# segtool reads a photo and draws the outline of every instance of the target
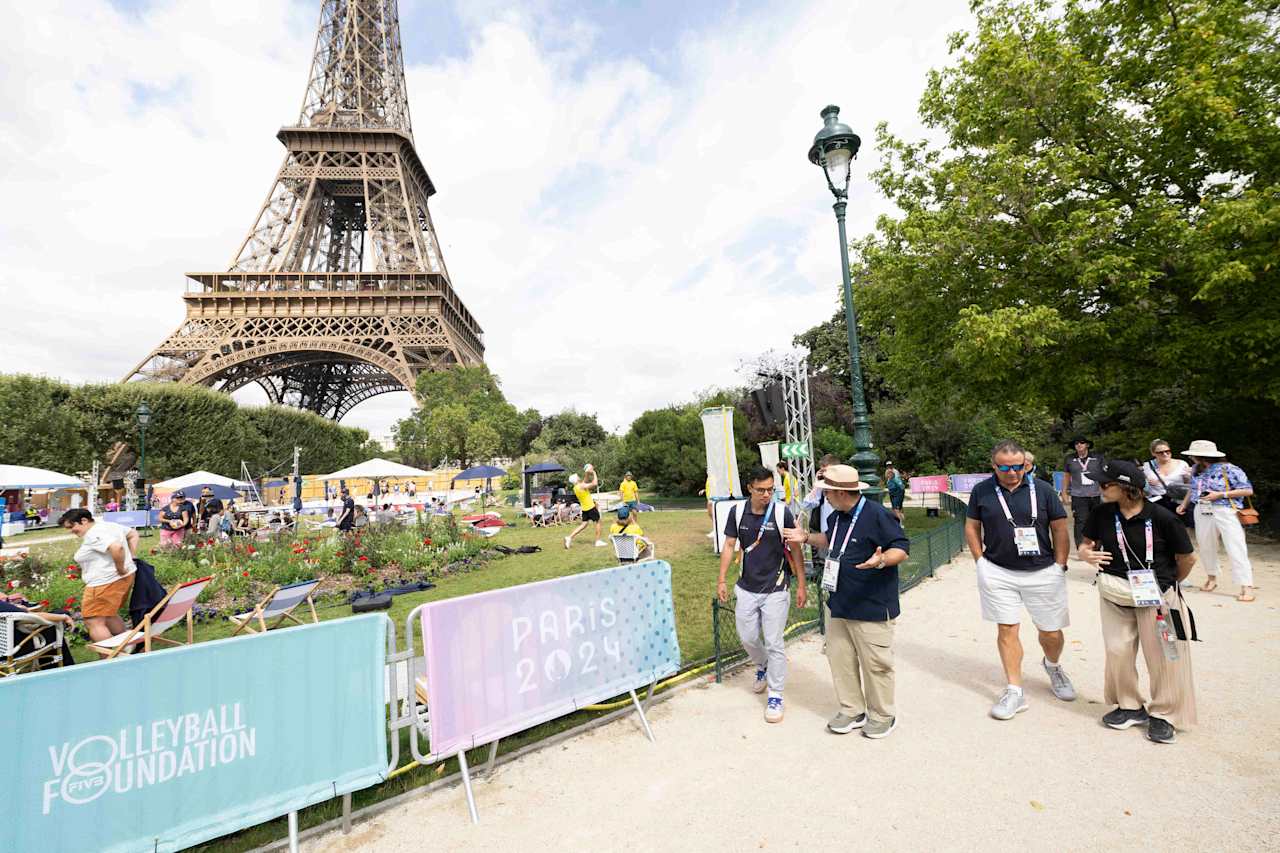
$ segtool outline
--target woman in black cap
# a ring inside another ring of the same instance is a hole
[[[1146,723],[1148,739],[1158,743],[1173,743],[1176,729],[1186,729],[1197,721],[1187,630],[1192,626],[1190,614],[1181,598],[1178,583],[1189,575],[1196,559],[1185,527],[1172,512],[1144,498],[1145,476],[1136,464],[1110,459],[1101,466],[1100,477],[1103,502],[1090,513],[1077,556],[1099,569],[1097,578],[1105,650],[1105,701],[1117,707],[1102,718],[1104,725],[1118,730]],[[1135,658],[1140,647],[1149,673],[1151,700],[1144,703],[1139,685]]]

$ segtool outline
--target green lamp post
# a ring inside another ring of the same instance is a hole
[[[151,419],[151,410],[144,400],[139,406],[136,413],[140,434],[139,478],[143,484],[141,501],[145,509],[150,509],[147,498],[145,466],[145,434]]]
[[[808,154],[809,161],[824,168],[827,184],[835,199],[834,209],[838,225],[843,279],[843,294],[850,363],[855,452],[852,461],[866,487],[863,492],[877,499],[880,493],[878,471],[879,457],[872,449],[871,434],[865,395],[855,312],[853,300],[845,221],[851,164],[860,149],[861,139],[847,125],[839,121],[839,107],[830,105],[821,110],[824,126],[815,136]]]

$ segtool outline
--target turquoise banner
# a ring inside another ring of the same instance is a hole
[[[371,614],[0,680],[0,716],[7,730],[5,795],[0,800],[0,848],[18,851],[176,851],[383,780],[387,765],[384,673],[388,619],[384,614]]]

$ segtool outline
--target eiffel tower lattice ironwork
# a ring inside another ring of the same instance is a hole
[[[483,362],[482,330],[454,292],[427,207],[434,187],[414,148],[404,77],[396,0],[323,0],[314,56],[299,121],[276,135],[288,151],[272,188],[226,273],[188,273],[185,322],[132,371],[125,381],[168,381],[209,386],[229,393],[256,382],[271,400],[339,419],[358,403],[380,393],[413,389],[418,373]]]

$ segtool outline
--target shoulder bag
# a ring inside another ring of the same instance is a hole
[[[1253,507],[1251,497],[1247,496],[1244,499],[1245,503],[1244,507],[1236,510],[1237,518],[1242,526],[1249,526],[1259,524],[1259,512]],[[1231,489],[1229,474],[1229,469],[1226,463],[1223,463],[1224,494]]]

